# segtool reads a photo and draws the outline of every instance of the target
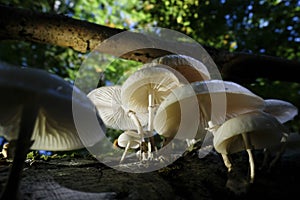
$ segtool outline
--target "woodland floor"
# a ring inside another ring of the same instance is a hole
[[[87,200],[112,199],[131,199],[138,200],[163,199],[186,200],[190,199],[205,200],[220,199],[224,200],[247,199],[291,199],[291,197],[298,196],[300,189],[300,153],[284,154],[276,165],[270,171],[263,171],[259,169],[262,158],[262,153],[254,153],[256,164],[256,175],[254,183],[249,186],[245,192],[240,194],[234,193],[225,186],[229,177],[235,177],[246,178],[248,174],[248,157],[245,153],[238,154],[232,157],[236,166],[243,166],[234,171],[233,175],[228,176],[227,171],[220,156],[215,153],[210,153],[206,157],[199,159],[196,152],[192,151],[181,157],[172,164],[159,170],[147,173],[129,173],[120,171],[109,167],[92,158],[71,158],[51,159],[47,161],[39,160],[30,164],[25,165],[22,179],[20,189],[23,199],[33,200],[42,199],[48,200],[83,199]],[[8,175],[8,164],[1,163],[0,172],[0,182],[3,188]],[[245,188],[242,179],[232,184],[236,187]]]

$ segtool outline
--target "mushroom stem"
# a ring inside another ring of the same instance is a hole
[[[154,95],[153,93],[149,93],[148,98],[148,110],[149,114],[148,123],[148,131],[153,131],[153,127],[154,113]]]
[[[130,142],[129,140],[126,146],[122,156],[120,160],[120,163],[122,163],[128,150],[130,146]]]
[[[227,154],[221,154],[223,159],[223,161],[228,170],[228,172],[231,172],[232,170],[232,164]]]
[[[249,157],[250,171],[250,183],[253,183],[255,174],[255,168],[253,156],[251,150],[251,142],[249,137],[247,133],[242,133],[242,136],[246,149],[247,152]]]
[[[154,96],[153,92],[150,92],[148,96],[148,115],[149,113],[148,122],[148,131],[151,133],[153,130],[154,112]],[[149,160],[152,154],[151,151],[152,151],[151,148],[151,143],[150,142],[155,142],[154,141],[154,140],[150,138],[150,141],[149,143],[148,141],[148,158]],[[155,145],[154,143],[152,144]]]
[[[153,157],[152,150],[151,142],[149,140],[148,145],[148,160],[152,160]]]
[[[280,148],[276,154],[275,158],[270,162],[269,168],[272,168],[275,164],[279,160],[281,156],[284,152],[286,148],[287,144],[287,139],[288,135],[287,133],[283,133],[283,134],[280,144],[281,144]]]
[[[141,136],[141,141],[144,142],[144,132],[140,122],[136,115],[136,113],[132,111],[130,111],[129,110],[128,115],[133,121],[137,128],[138,135],[139,133]]]
[[[12,165],[6,185],[1,195],[1,200],[14,199],[19,199],[19,190],[20,180],[22,176],[22,173],[27,154],[32,144],[31,138],[33,133],[39,109],[39,104],[38,106],[37,99],[38,99],[37,95],[29,95],[25,101],[22,112],[20,125],[17,142],[16,144],[16,148]]]
[[[148,152],[152,152],[152,149],[150,141],[148,143]]]
[[[268,167],[268,163],[270,155],[270,150],[268,148],[264,148],[263,150],[264,158],[263,156],[263,161],[261,166],[260,169],[264,169]]]
[[[250,170],[250,183],[253,183],[254,181],[255,171],[254,160],[252,154],[251,149],[246,149],[247,152],[249,156]]]

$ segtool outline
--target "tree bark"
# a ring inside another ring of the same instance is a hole
[[[105,40],[125,31],[125,29],[116,29],[61,15],[45,13],[40,13],[29,10],[4,6],[0,6],[0,40],[19,40],[31,42],[44,43],[64,47],[68,47],[82,53],[87,53],[103,44]],[[241,83],[252,82],[258,78],[266,78],[270,80],[277,80],[291,82],[300,82],[298,75],[295,71],[300,68],[300,62],[277,57],[252,54],[237,52],[233,53],[220,49],[216,49],[212,47],[203,46],[205,50],[216,64],[224,80],[229,80]],[[131,32],[131,36],[123,40],[115,40],[116,43],[114,48],[103,48],[97,49],[105,53],[115,54],[125,59],[135,60],[144,63],[149,62],[155,58],[176,52],[186,52],[178,49],[185,49],[190,53],[200,46],[183,43],[175,43],[164,41],[157,39],[150,39],[144,35]],[[167,46],[174,50],[173,52],[155,48],[158,44],[161,46]],[[132,47],[141,47],[142,45],[150,48],[135,49],[131,51],[126,51]]]

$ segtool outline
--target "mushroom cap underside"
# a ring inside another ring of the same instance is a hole
[[[148,67],[140,69],[133,74],[123,83],[121,91],[121,96],[122,104],[127,108],[134,111],[143,112],[148,112],[149,100],[149,94],[153,94],[154,104],[156,105],[160,104],[167,95],[170,94],[173,89],[181,85],[179,78],[173,73],[169,70],[164,68],[158,67]]]
[[[0,99],[0,108],[1,112],[0,117],[0,123],[3,131],[0,135],[6,135],[7,138],[15,139],[18,135],[17,131],[21,115],[21,111],[24,103],[34,103],[39,104],[40,108],[36,125],[36,127],[42,127],[46,130],[39,130],[44,133],[38,133],[39,134],[49,134],[48,127],[49,127],[58,134],[54,137],[61,138],[61,141],[66,141],[67,136],[63,133],[60,133],[61,130],[67,130],[70,140],[74,140],[73,136],[77,141],[82,140],[85,145],[92,145],[101,139],[101,130],[98,128],[101,127],[104,131],[105,127],[92,102],[87,98],[85,93],[82,92],[77,88],[58,76],[39,69],[27,68],[21,68],[13,66],[9,66],[1,63],[0,68],[0,89],[3,94]],[[45,150],[70,150],[74,148],[76,149],[84,146],[75,141],[74,145],[63,145],[45,142],[43,146],[43,140],[39,140],[42,142],[37,142],[31,148],[39,148]],[[79,137],[78,132],[78,128],[74,119],[74,113],[80,115],[86,130],[80,127],[81,136],[86,134],[86,137]],[[39,116],[43,113],[45,121],[44,126],[38,126]],[[37,96],[38,98],[37,102],[28,101],[32,95]],[[14,132],[7,132],[7,130],[11,130],[11,127],[14,127]],[[97,121],[97,127],[90,123]],[[47,125],[48,122],[52,125]],[[37,138],[32,138],[37,141]],[[50,133],[49,137],[52,137]]]
[[[133,121],[128,114],[129,110],[125,108],[122,104],[121,99],[121,86],[116,85],[114,86],[104,86],[93,90],[87,95],[90,100],[94,103],[98,111],[101,118],[107,127],[120,130],[137,129],[137,128]],[[146,125],[148,121],[148,114],[146,113],[135,112],[142,126]]]
[[[97,127],[86,127],[83,133],[86,133],[86,137],[79,136],[78,131],[74,122],[72,116],[68,116],[64,115],[65,117],[60,116],[60,120],[56,120],[55,117],[52,117],[52,113],[47,112],[42,106],[39,110],[36,120],[34,130],[32,135],[31,140],[34,141],[30,149],[37,150],[62,151],[66,151],[84,148],[86,146],[90,146],[94,145],[96,141],[100,141],[101,137],[101,131],[96,130]],[[22,107],[20,105],[15,113],[9,117],[2,118],[0,125],[0,135],[7,139],[9,141],[18,139],[19,125],[21,118]],[[97,117],[98,122],[100,127],[105,130],[104,124],[102,124],[100,117]],[[89,112],[85,117],[87,121],[91,116]],[[84,113],[85,111],[81,112]]]

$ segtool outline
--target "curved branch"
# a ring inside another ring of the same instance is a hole
[[[272,56],[264,55],[251,54],[247,53],[238,52],[236,53],[225,53],[217,63],[219,64],[223,79],[233,81],[239,83],[253,82],[256,78],[266,78],[270,80],[278,80],[288,82],[296,82],[300,83],[300,80],[298,72],[300,68],[300,62],[295,60],[290,60]]]
[[[64,47],[70,47],[79,52],[85,53],[92,49],[101,42],[113,35],[121,32],[124,30],[111,28],[75,19],[62,15],[36,12],[29,10],[5,6],[0,6],[0,23],[1,27],[0,32],[0,39],[24,40],[27,41],[34,42],[51,44]]]
[[[99,44],[103,44],[105,40],[119,33],[126,31],[125,29],[116,29],[61,15],[45,13],[40,13],[29,10],[3,6],[0,5],[0,40],[21,40],[31,42],[45,43],[58,46],[71,48],[82,53],[86,53],[96,48]],[[251,54],[241,53],[242,52],[233,53],[207,46],[203,46],[204,50],[211,56],[212,60],[218,67],[224,79],[234,81],[238,83],[252,82],[257,78],[267,78],[271,80],[278,80],[292,82],[300,82],[300,80],[296,72],[300,67],[300,62],[276,57]],[[182,52],[183,48],[189,53],[186,55],[192,55],[199,46],[183,43],[171,43],[167,41],[158,40],[157,38],[149,40],[149,38],[144,35],[136,33],[131,33],[131,37],[127,37],[122,40],[116,40],[114,46],[108,48],[100,49],[103,53],[107,53],[120,56],[121,58],[133,60],[145,63],[164,55],[171,54],[171,52],[161,49],[155,48],[157,43],[160,46],[165,45],[176,52]],[[136,48],[132,51],[126,51],[131,46],[146,46],[150,47],[140,49]]]
[[[63,15],[35,12],[31,10],[24,9],[5,6],[0,5],[0,40],[16,40],[41,43],[71,48],[78,52],[86,53],[96,48],[101,43],[112,36],[127,30],[123,29],[119,29],[108,27],[85,21],[76,19]],[[142,49],[122,55],[122,58],[134,60],[142,62],[146,62],[162,55],[170,54],[168,52],[155,49]],[[123,47],[127,44],[117,44]],[[127,41],[126,43],[128,44],[133,41]],[[139,39],[143,41],[144,37]]]

